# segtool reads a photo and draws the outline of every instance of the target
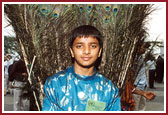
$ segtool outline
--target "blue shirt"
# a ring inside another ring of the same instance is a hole
[[[141,57],[140,55],[138,62],[139,62],[138,65],[138,70],[140,67],[140,69],[137,76],[135,81],[134,84],[134,86],[135,84],[137,88],[141,90],[144,90],[147,85],[147,80],[146,76],[147,78],[146,73],[146,65],[144,60],[145,58],[143,54]]]
[[[83,76],[79,75],[74,72],[74,66],[68,68],[64,71],[59,72],[56,74],[47,78],[47,79],[44,86],[44,97],[42,111],[86,111],[88,100],[92,100],[96,103],[98,102],[100,107],[101,104],[100,103],[106,104],[104,105],[106,106],[102,107],[104,111],[121,111],[120,100],[118,89],[110,80],[106,78],[102,75],[95,71],[93,75],[91,76]]]

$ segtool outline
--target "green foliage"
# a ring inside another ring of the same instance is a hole
[[[4,55],[9,54],[7,53],[12,53],[17,52],[19,55],[21,53],[19,44],[18,43],[16,38],[15,37],[5,36],[4,37]]]

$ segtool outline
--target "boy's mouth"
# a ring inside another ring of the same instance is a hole
[[[85,61],[88,61],[92,58],[90,57],[83,57],[81,58]]]

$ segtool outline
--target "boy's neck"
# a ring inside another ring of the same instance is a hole
[[[88,67],[84,68],[86,67],[82,67],[76,64],[74,64],[74,70],[76,74],[87,76],[91,76],[95,73],[94,72],[95,67],[94,66],[90,67],[86,68]]]

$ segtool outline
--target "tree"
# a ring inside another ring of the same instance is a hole
[[[21,53],[19,45],[16,38],[15,37],[5,36],[4,37],[4,54],[12,53],[17,52],[19,55]]]

